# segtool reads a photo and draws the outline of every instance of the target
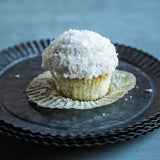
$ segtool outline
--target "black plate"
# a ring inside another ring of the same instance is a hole
[[[124,70],[131,72],[136,76],[137,84],[135,88],[118,101],[110,105],[87,110],[63,109],[64,110],[56,109],[44,109],[28,103],[26,93],[25,91],[27,86],[33,78],[43,71],[41,68],[41,55],[44,49],[49,45],[50,41],[49,39],[43,40],[24,43],[6,49],[0,52],[0,119],[1,124],[0,131],[27,141],[32,141],[49,145],[64,146],[68,146],[101,145],[107,143],[113,143],[139,136],[159,127],[159,119],[160,107],[159,103],[160,95],[158,94],[160,91],[160,62],[151,56],[139,50],[121,45],[115,44],[119,55],[120,62],[118,68]],[[145,89],[152,89],[154,92],[149,92]],[[19,79],[16,75],[20,75]]]

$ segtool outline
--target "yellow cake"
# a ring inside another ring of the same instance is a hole
[[[55,81],[57,89],[63,96],[70,98],[74,100],[83,100],[87,101],[92,100],[96,100],[103,97],[108,92],[109,88],[109,86],[111,78],[111,74],[107,74],[104,76],[100,76],[96,78],[90,79],[80,79],[76,78],[72,79],[68,78],[64,78],[62,77],[58,79],[52,74],[52,76]]]

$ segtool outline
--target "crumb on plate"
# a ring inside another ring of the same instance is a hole
[[[151,93],[154,91],[150,88],[145,90],[148,92],[152,92]]]
[[[18,74],[17,73],[14,77],[18,79],[20,78],[20,75]]]

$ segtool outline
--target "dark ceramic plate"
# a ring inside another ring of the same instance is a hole
[[[66,146],[85,146],[102,145],[108,143],[113,143],[126,140],[146,133],[154,129],[159,127],[160,107],[159,101],[160,97],[160,62],[148,54],[136,49],[116,44],[115,45],[119,54],[120,63],[118,68],[132,73],[136,76],[137,82],[136,87],[118,101],[110,105],[87,110],[63,109],[64,110],[56,109],[44,109],[39,107],[34,104],[28,104],[26,93],[25,91],[27,86],[34,77],[43,72],[41,68],[41,55],[44,49],[49,45],[50,41],[48,38],[47,40],[43,40],[24,43],[2,50],[0,54],[0,96],[0,131],[9,135],[28,141],[33,141],[39,143],[43,143],[47,145]],[[147,92],[148,88],[153,92]]]

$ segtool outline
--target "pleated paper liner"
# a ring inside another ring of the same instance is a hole
[[[135,87],[136,81],[136,80],[135,76],[131,73],[123,71],[117,70],[113,73],[112,77],[109,92],[107,95],[100,99],[95,101],[83,101],[73,100],[69,98],[66,98],[60,95],[60,93],[56,90],[56,86],[54,81],[51,76],[49,71],[47,71],[34,78],[27,88],[27,94],[30,102],[35,102],[38,106],[46,108],[57,108],[61,109],[65,108],[68,109],[72,108],[79,109],[89,109],[106,105],[110,104],[116,101],[122,97],[130,90]]]

